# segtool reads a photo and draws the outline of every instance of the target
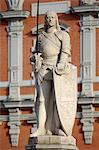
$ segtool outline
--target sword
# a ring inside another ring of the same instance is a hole
[[[37,27],[36,34],[37,32],[36,37],[36,41],[35,50],[36,51],[32,52],[32,56],[30,56],[30,61],[34,63],[36,63],[36,60],[37,58],[35,58],[35,53],[36,55],[36,57],[38,57],[38,56],[40,52],[39,52],[38,39],[39,31],[38,27],[39,21],[39,0],[37,2]]]
[[[39,0],[37,2],[37,28],[36,41],[36,52],[38,56],[39,51],[38,46],[38,35],[39,31],[38,30],[39,18]]]

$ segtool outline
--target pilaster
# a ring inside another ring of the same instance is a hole
[[[9,73],[8,71],[9,83],[9,99],[18,100],[20,100],[20,83],[22,80],[22,76],[23,60],[23,33],[22,34],[23,30],[23,22],[21,21],[15,20],[13,19],[8,22],[7,32],[8,30],[8,55],[9,53],[8,61],[8,65]]]
[[[96,41],[95,36],[96,38],[95,33],[96,35],[95,29],[94,27],[88,26],[83,26],[82,28],[81,26],[82,34],[82,60],[81,64],[82,68],[82,95],[85,96],[93,96],[93,81],[95,74],[95,65],[96,67],[95,60],[95,56],[96,58],[95,53],[96,47],[95,43]]]
[[[24,28],[23,23],[23,19],[27,18],[29,16],[29,12],[27,11],[23,11],[22,9],[24,0],[6,0],[7,6],[8,6],[8,10],[6,11],[0,12],[0,19],[4,19],[8,21],[8,25],[6,29],[7,29],[8,35],[8,79],[9,95],[6,101],[3,102],[4,108],[7,108],[8,112],[9,112],[8,119],[9,133],[11,141],[12,146],[18,146],[18,143],[20,131],[20,127],[21,123],[20,120],[21,116],[20,111],[20,107],[23,105],[23,107],[30,107],[23,102],[23,104],[22,104],[21,100],[20,89],[22,81],[23,63],[23,30]]]
[[[99,27],[99,7],[97,4],[96,0],[80,0],[81,4],[80,2],[81,5],[77,7],[73,7],[71,10],[72,13],[80,16],[80,56],[81,62],[81,75],[82,91],[79,96],[78,99],[78,104],[81,105],[82,111],[81,123],[83,124],[82,131],[83,129],[85,142],[87,144],[92,144],[92,139],[94,127],[93,124],[94,120],[95,108],[95,104],[99,105],[98,104],[96,100],[99,99],[99,96],[96,96],[95,92],[93,88],[93,85],[97,78],[96,77],[96,28]]]

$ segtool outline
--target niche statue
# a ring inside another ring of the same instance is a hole
[[[55,12],[49,11],[48,11],[45,16],[45,20],[44,29],[45,29],[39,36],[38,41],[38,45],[39,53],[34,53],[32,59],[34,63],[35,84],[36,90],[36,94],[35,109],[37,117],[37,123],[38,127],[36,131],[34,133],[30,134],[30,137],[35,137],[43,135],[50,135],[67,136],[71,136],[72,134],[72,129],[74,124],[76,112],[77,102],[77,70],[76,66],[72,65],[71,62],[71,53],[70,38],[69,34],[65,31],[62,31],[60,28],[57,15]]]

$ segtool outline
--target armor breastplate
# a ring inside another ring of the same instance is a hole
[[[52,33],[48,35],[48,38],[43,35],[42,34],[42,39],[40,43],[40,50],[42,54],[43,60],[43,64],[52,65],[54,65],[52,66],[56,65],[58,57],[58,55],[60,52],[60,45],[61,47],[60,43],[61,44],[57,37]]]

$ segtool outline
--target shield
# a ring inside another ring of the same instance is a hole
[[[64,74],[60,76],[56,74],[54,70],[53,69],[54,84],[55,92],[56,102],[58,113],[62,127],[64,131],[68,136],[72,134],[72,130],[74,123],[76,114],[77,104],[77,67],[73,66],[75,65],[70,65],[70,70],[69,72]]]

